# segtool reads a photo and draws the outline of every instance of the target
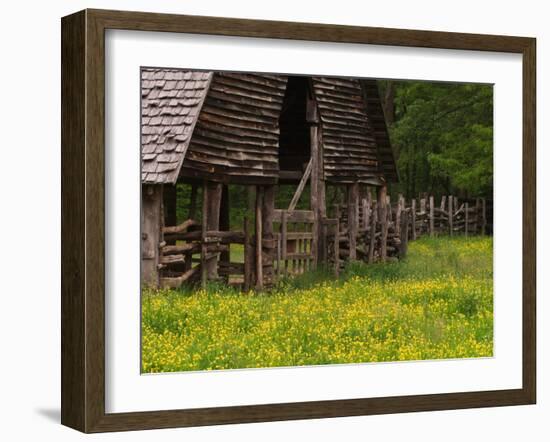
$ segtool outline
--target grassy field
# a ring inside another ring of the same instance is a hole
[[[409,244],[408,258],[398,263],[367,265],[357,263],[349,267],[338,281],[321,271],[281,283],[274,292],[267,294],[241,294],[223,286],[210,286],[207,290],[185,291],[145,291],[142,300],[142,372],[159,372],[306,365],[493,356],[493,292],[492,239],[487,237],[424,238]]]

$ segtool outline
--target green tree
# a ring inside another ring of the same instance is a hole
[[[398,157],[397,161],[401,182],[392,189],[412,197],[421,192],[429,192],[436,195],[453,194],[465,197],[481,196],[490,197],[492,193],[493,171],[493,89],[491,85],[411,81],[387,82],[381,82],[382,95],[385,99],[384,109],[394,109],[394,114],[389,119],[390,136]],[[386,93],[390,88],[394,91],[390,94]],[[390,98],[394,103],[387,103]]]

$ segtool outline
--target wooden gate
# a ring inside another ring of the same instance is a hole
[[[298,275],[310,270],[316,269],[317,263],[317,245],[316,224],[313,210],[285,210],[277,209],[274,213],[274,221],[280,225],[278,238],[276,268],[277,276]]]

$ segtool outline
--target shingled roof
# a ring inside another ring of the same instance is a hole
[[[209,72],[187,71],[176,69],[162,69],[142,68],[141,74],[142,111],[141,115],[142,168],[141,177],[143,183],[175,183],[195,126],[197,118],[205,99],[213,73]]]
[[[279,176],[279,133],[279,120],[287,87],[287,77],[283,75],[207,72],[159,68],[143,68],[141,72],[142,98],[142,183],[149,184],[175,183],[179,176],[227,182],[261,184],[276,184]],[[360,182],[374,184],[381,183],[382,178],[388,181],[398,181],[397,172],[375,80],[325,77],[311,77],[312,90],[320,115],[324,173],[327,181],[343,183]]]

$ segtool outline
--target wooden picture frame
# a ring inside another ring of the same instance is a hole
[[[98,432],[301,419],[530,404],[536,401],[536,308],[535,304],[536,276],[536,94],[536,42],[534,38],[313,24],[101,10],[84,10],[62,19],[62,399],[61,421],[64,425],[86,432]],[[298,40],[500,52],[521,54],[523,58],[523,335],[523,386],[519,389],[289,403],[110,414],[105,412],[105,225],[105,29],[155,31]]]

